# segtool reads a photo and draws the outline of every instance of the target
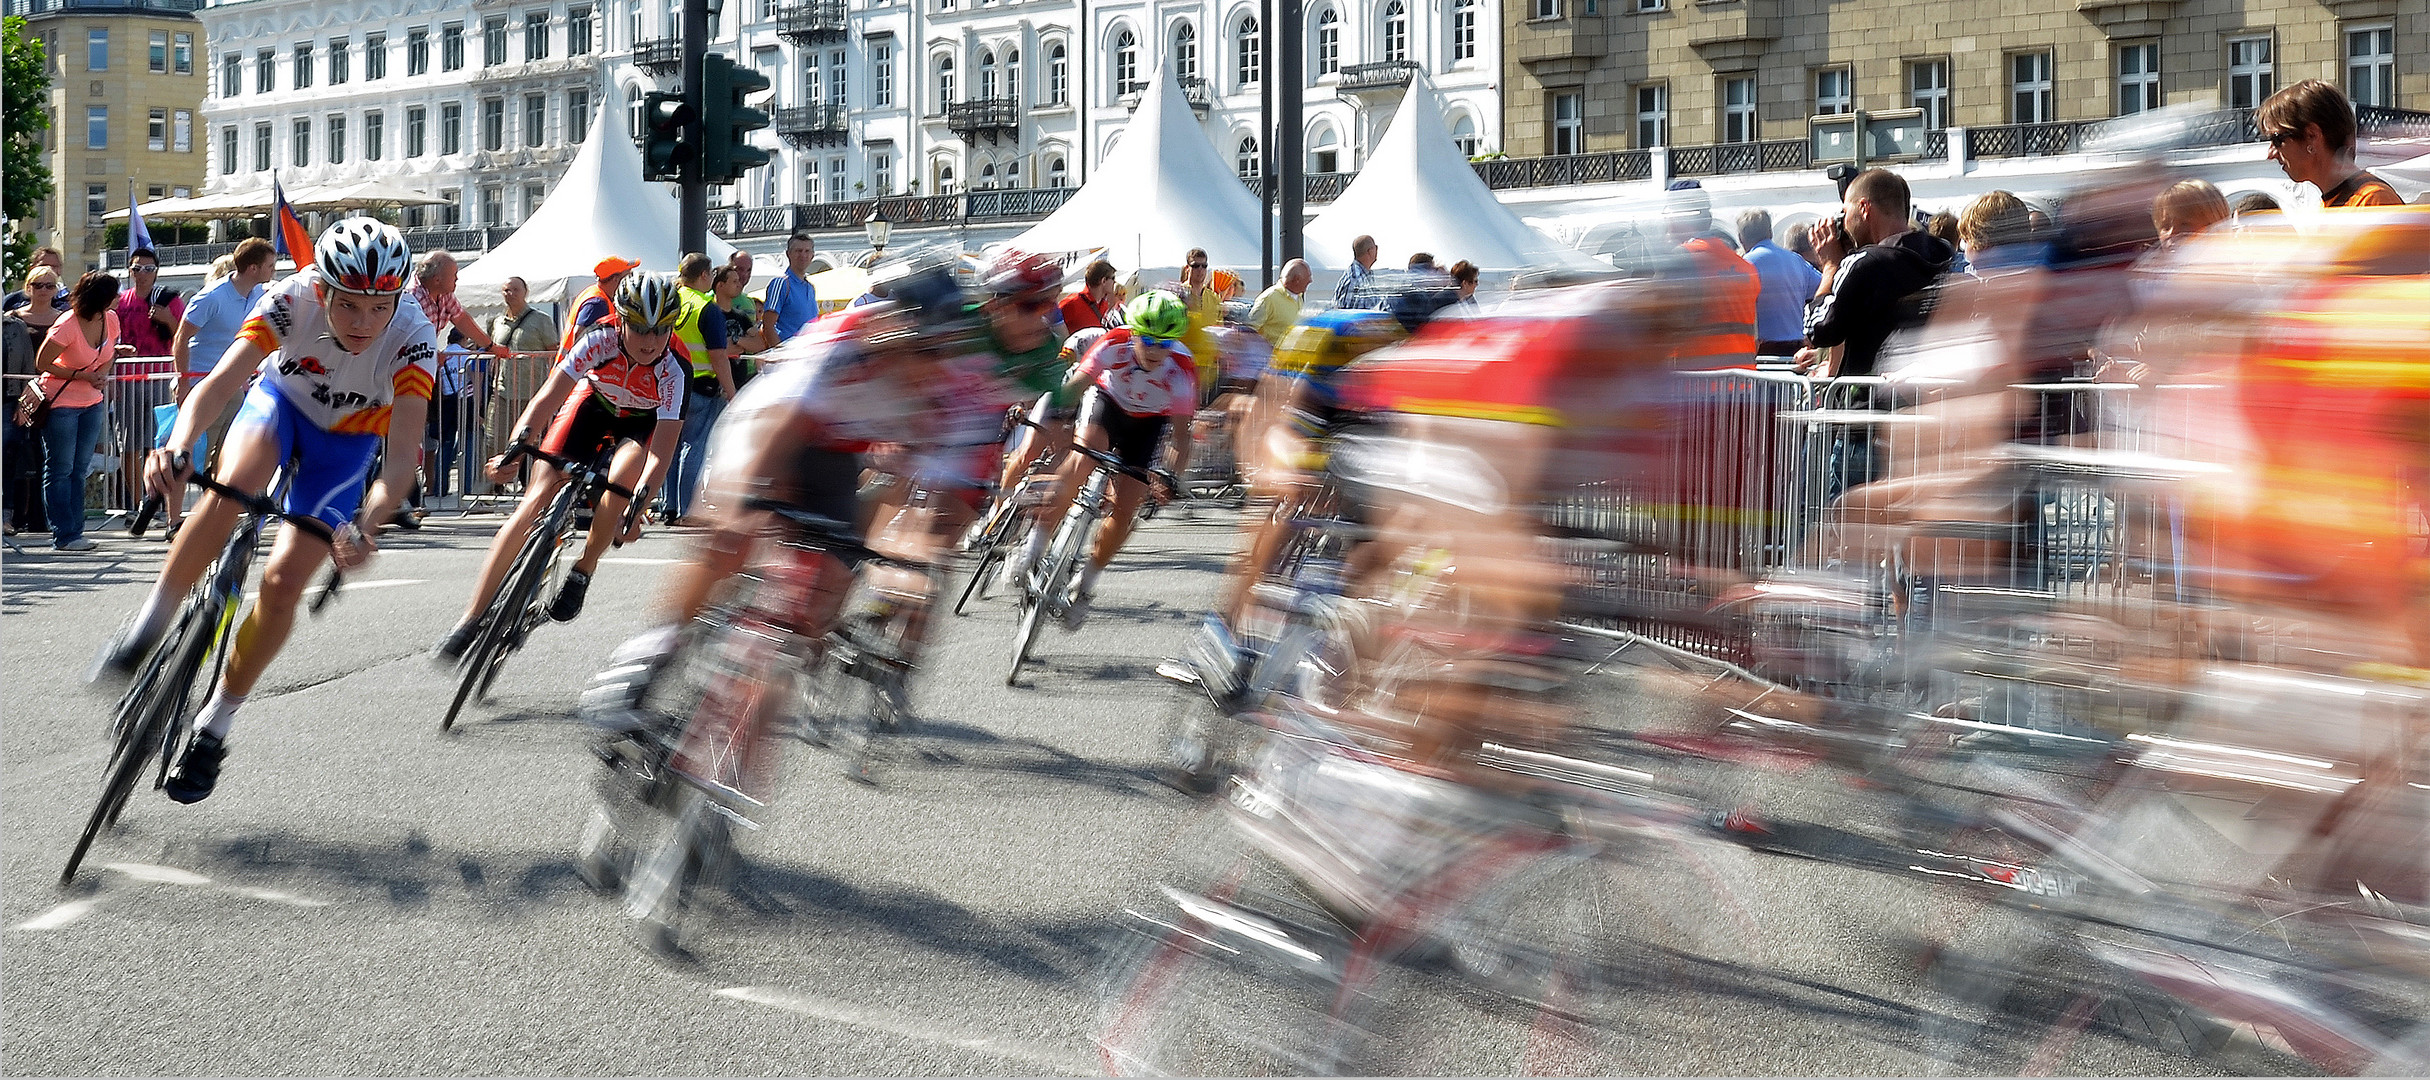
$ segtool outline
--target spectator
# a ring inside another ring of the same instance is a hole
[[[120,290],[118,280],[105,272],[86,272],[72,292],[68,316],[55,320],[38,350],[35,363],[42,375],[34,385],[51,406],[42,434],[46,444],[46,508],[56,551],[91,551],[96,545],[84,536],[86,477],[107,420],[104,388],[116,359],[133,351],[119,341],[120,319],[114,308]]]
[[[729,320],[730,344],[734,355],[758,353],[772,347],[778,339],[773,336],[772,322],[761,317],[764,307],[747,292],[754,274],[755,258],[748,252],[738,248],[729,256],[727,266],[737,272],[736,295],[728,308],[729,312],[742,314],[749,332],[748,338],[735,338],[731,333],[733,320]]]
[[[1260,294],[1251,307],[1248,317],[1248,324],[1271,345],[1279,345],[1282,338],[1297,322],[1305,300],[1305,294],[1313,278],[1312,270],[1304,259],[1291,259],[1284,265],[1280,281]]]
[[[1819,271],[1819,261],[1815,258],[1810,235],[1806,229],[1791,229],[1785,245],[1786,249],[1797,255]]]
[[[560,355],[571,352],[576,339],[606,317],[611,309],[611,298],[627,274],[640,266],[637,262],[620,256],[610,255],[594,265],[595,283],[578,296],[574,306],[574,318],[557,345]]]
[[[554,365],[560,337],[556,321],[549,313],[529,305],[528,283],[519,276],[507,279],[500,288],[506,311],[492,318],[488,330],[493,339],[505,345],[513,354],[502,361],[493,377],[485,410],[483,459],[500,452],[511,442],[513,430],[530,398],[536,394]],[[477,473],[472,483],[484,490],[494,489],[486,477]]]
[[[1803,316],[1805,300],[1815,293],[1821,273],[1805,259],[1775,243],[1772,218],[1769,211],[1759,208],[1742,212],[1737,219],[1738,238],[1745,251],[1744,259],[1755,269],[1759,284],[1756,312],[1756,355],[1760,357],[1792,357],[1804,344]]]
[[[2030,209],[2020,198],[2004,190],[1993,190],[1973,200],[1959,219],[1958,230],[1969,266],[1978,275],[1999,271],[2044,264],[2046,256],[2034,238]]]
[[[754,340],[757,336],[753,314],[745,309],[750,300],[744,292],[748,282],[748,271],[730,264],[717,268],[712,275],[712,298],[724,320],[729,349],[729,364],[738,390],[748,382],[756,372],[756,366],[744,357],[745,350],[739,343]]]
[[[2235,200],[2232,207],[2233,214],[2239,222],[2248,215],[2263,213],[2273,213],[2282,211],[2280,205],[2275,198],[2264,192],[2255,191],[2246,193]]]
[[[1685,334],[1677,353],[1680,362],[1690,366],[1752,366],[1757,352],[1756,326],[1760,288],[1757,272],[1729,241],[1714,237],[1708,197],[1701,189],[1684,189],[1665,216],[1671,237],[1691,265],[1699,283],[1698,294],[1705,302],[1695,317],[1696,327]]]
[[[63,259],[59,249],[43,246],[35,249],[28,270],[28,281],[32,278],[34,271],[47,268],[57,273],[63,271]],[[26,305],[28,301],[27,291],[22,288],[7,294],[5,298],[0,298],[0,310],[13,310]],[[53,311],[64,311],[68,301],[64,294],[52,297]],[[41,324],[47,329],[48,319]]]
[[[1414,271],[1438,271],[1433,254],[1426,252],[1416,252],[1409,258],[1407,269]]]
[[[441,337],[451,330],[461,335],[461,341],[501,361],[508,357],[508,351],[465,310],[455,295],[460,264],[449,251],[435,250],[424,255],[416,271],[416,285],[409,291],[412,299]],[[431,495],[444,493],[447,474],[456,458],[457,442],[464,428],[467,379],[486,381],[489,365],[465,360],[455,361],[442,370],[438,394],[433,400],[426,418],[425,461],[432,450],[438,450],[439,464],[424,478]],[[422,487],[411,488],[410,506],[400,508],[391,523],[410,529],[419,528]]]
[[[2253,116],[2257,127],[2270,144],[2268,157],[2279,163],[2291,182],[2313,184],[2321,193],[2322,206],[2329,208],[2402,205],[2402,200],[2388,184],[2355,164],[2356,119],[2349,99],[2334,86],[2316,79],[2307,79],[2281,89],[2264,100]]]
[[[2152,203],[2152,220],[2162,248],[2172,247],[2184,238],[2205,230],[2231,217],[2232,212],[2224,197],[2215,186],[2197,177],[2179,181],[2163,191]]]
[[[28,447],[38,441],[29,429],[14,423],[12,417],[0,421],[0,433],[5,435],[5,443],[0,445],[0,469],[5,469],[5,475],[0,477],[0,521],[7,536],[15,537],[28,493],[23,479],[27,471]],[[14,311],[0,314],[0,354],[8,380],[6,385],[13,390],[29,384],[37,373],[34,360],[38,348],[26,324]],[[14,399],[12,395],[9,399],[13,411]]]
[[[1964,272],[1967,268],[1965,256],[1960,246],[1960,236],[1957,229],[1957,217],[1945,209],[1934,213],[1927,220],[1924,231],[1947,244],[1957,253],[1952,263],[1952,272]]]
[[[1799,371],[1823,368],[1828,375],[1872,375],[1881,349],[1893,330],[1921,319],[1924,293],[1948,270],[1955,253],[1946,242],[1913,229],[1907,183],[1897,173],[1877,168],[1858,174],[1847,190],[1841,218],[1816,223],[1809,236],[1822,263],[1822,278],[1808,306],[1805,327],[1809,346],[1798,353]],[[1840,348],[1838,362],[1825,364],[1827,349]]]
[[[1352,241],[1353,262],[1345,272],[1336,290],[1335,308],[1373,308],[1376,302],[1368,290],[1373,265],[1377,260],[1379,249],[1374,236],[1362,234]]]
[[[197,290],[197,294],[233,274],[235,269],[233,253],[219,256],[212,261],[201,284]]]
[[[1112,305],[1117,270],[1109,261],[1097,260],[1087,268],[1082,288],[1061,300],[1059,308],[1066,335],[1082,329],[1108,327],[1109,320],[1119,324],[1119,309]]]
[[[1208,330],[1223,325],[1223,296],[1212,287],[1209,255],[1203,248],[1192,248],[1185,255],[1179,294],[1188,313],[1188,328],[1182,339],[1191,356],[1196,359],[1203,402],[1216,389],[1220,371],[1220,357]]]
[[[45,533],[49,531],[43,488],[44,464],[47,450],[41,429],[20,429],[9,422],[11,434],[24,436],[16,452],[7,459],[8,475],[13,478],[16,514],[12,522],[20,532]],[[36,298],[9,309],[25,339],[25,371],[12,373],[30,376],[38,374],[33,365],[33,352],[65,313],[50,297],[65,292],[57,267],[37,264],[28,274],[19,295],[30,294]],[[30,379],[9,384],[13,393],[35,392]]]
[[[778,340],[788,339],[798,333],[803,325],[817,318],[818,312],[815,289],[808,280],[808,268],[816,252],[815,241],[805,232],[796,232],[789,237],[785,251],[787,269],[769,284],[764,295],[764,309],[773,316],[773,332]]]
[[[665,489],[669,525],[689,525],[712,427],[737,389],[728,360],[723,317],[702,317],[713,309],[711,262],[705,254],[695,252],[684,255],[678,266],[685,311],[675,333],[680,354],[688,358],[692,376],[672,480]],[[801,244],[788,243],[788,258]],[[784,311],[782,305],[770,304],[770,310]]]
[[[1448,272],[1457,289],[1459,304],[1467,308],[1475,308],[1474,297],[1479,285],[1480,277],[1480,269],[1469,261],[1462,260],[1452,264]]]
[[[230,273],[202,289],[185,308],[171,344],[171,353],[181,374],[174,393],[180,408],[195,385],[213,370],[235,342],[238,333],[275,270],[275,252],[269,240],[248,237],[228,257]],[[204,456],[221,448],[236,411],[233,401],[221,416],[205,422],[205,438],[197,452]],[[167,504],[167,519],[172,534],[182,519],[182,491],[179,498]]]
[[[131,345],[136,358],[168,358],[177,325],[182,321],[185,304],[173,291],[158,285],[159,259],[151,248],[135,248],[130,255],[127,281],[116,302],[122,344]],[[121,488],[131,508],[143,497],[142,465],[153,440],[156,407],[169,404],[175,397],[175,378],[165,371],[155,380],[148,371],[122,383],[113,403],[121,463]],[[148,523],[148,512],[140,510],[130,518],[130,534],[140,536]]]

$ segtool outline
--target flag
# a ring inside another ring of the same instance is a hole
[[[273,176],[273,208],[271,224],[275,253],[291,259],[298,271],[312,264],[312,244],[308,233],[293,209],[288,205],[278,180]]]
[[[140,249],[151,249],[155,247],[136,202],[134,181],[130,179],[130,195],[128,237],[130,260],[134,251]]]

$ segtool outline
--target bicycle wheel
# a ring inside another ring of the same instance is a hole
[[[483,617],[483,625],[461,663],[458,688],[442,721],[442,731],[451,730],[466,702],[486,693],[508,653],[518,646],[524,622],[545,577],[563,527],[570,514],[575,491],[570,484],[561,488],[541,523],[534,527]]]
[[[696,920],[687,925],[687,917],[699,906],[700,892],[728,881],[734,860],[728,822],[705,794],[687,787],[669,830],[649,858],[636,868],[626,892],[626,913],[639,921],[642,940],[654,953],[671,958],[689,957],[687,930],[696,930]]]
[[[1024,590],[1026,605],[1017,634],[1012,663],[1005,680],[1007,686],[1014,686],[1021,669],[1029,658],[1038,632],[1043,625],[1049,608],[1057,606],[1066,582],[1069,568],[1095,521],[1095,515],[1084,513],[1069,515],[1059,528],[1038,572],[1039,587],[1033,595]]]
[[[989,589],[989,580],[1006,558],[999,546],[991,545],[985,549],[977,566],[953,608],[954,615],[964,615],[966,607],[974,597],[981,600],[986,599]]]
[[[102,828],[114,826],[154,754],[162,755],[164,769],[176,748],[178,723],[190,699],[191,687],[211,640],[207,632],[216,626],[223,601],[200,591],[184,604],[170,631],[121,700],[112,728],[116,742],[105,769],[102,792],[81,833],[61,874],[61,885],[69,884]]]

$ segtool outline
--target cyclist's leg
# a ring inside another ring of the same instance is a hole
[[[535,459],[530,462],[530,480],[521,501],[497,533],[486,555],[466,608],[458,624],[459,628],[474,625],[487,609],[538,519],[545,511],[566,479],[563,472],[547,462]]]
[[[1029,534],[1007,565],[1007,581],[1015,580],[1037,561],[1080,489],[1096,466],[1094,462],[1080,454],[1066,452],[1058,469],[1058,482],[1033,517]],[[1102,411],[1113,408],[1100,392],[1092,388],[1085,395],[1073,428],[1073,443],[1101,451],[1109,450],[1110,438],[1099,418]]]
[[[573,569],[587,576],[594,573],[601,559],[621,530],[629,500],[613,491],[601,492],[584,550]],[[644,444],[627,440],[617,447],[609,472],[609,482],[629,490],[639,483],[648,462],[648,452]]]

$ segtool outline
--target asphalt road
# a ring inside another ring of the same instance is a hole
[[[544,628],[507,670],[495,701],[445,735],[437,729],[452,683],[423,656],[456,615],[491,525],[442,515],[420,534],[397,536],[322,619],[304,621],[240,720],[217,794],[189,808],[144,791],[67,889],[55,878],[98,788],[105,706],[78,685],[86,660],[140,599],[164,545],[105,536],[99,553],[10,555],[0,607],[6,712],[0,878],[0,982],[7,990],[0,1065],[10,1074],[975,1074],[1094,1073],[1104,951],[1125,916],[1208,833],[1203,806],[1154,781],[1154,743],[1171,700],[1153,666],[1177,648],[1211,598],[1236,526],[1228,513],[1149,523],[1104,582],[1091,622],[1076,635],[1049,630],[1024,687],[1002,686],[1010,607],[949,619],[913,694],[924,732],[883,763],[875,787],[847,782],[824,752],[789,744],[778,811],[739,841],[744,866],[685,965],[644,952],[625,918],[575,879],[571,857],[595,769],[567,715],[582,684],[640,619],[684,537],[658,532],[610,559],[578,623]],[[1626,972],[1598,1029],[1549,1056],[1525,1019],[1455,1002],[1427,1061],[1446,1072],[1806,1074],[1946,1072],[1935,1051],[1970,1018],[1917,973],[1915,939],[1974,917],[1961,898],[1888,873],[1715,845],[1657,867],[1615,871]],[[1957,1070],[2180,1074],[2222,1069],[2094,1025],[2053,1054],[2033,1025],[1992,1025]],[[1744,783],[1782,811],[1853,827],[1862,800],[1809,771]],[[1614,716],[1660,716],[1658,684],[1621,671],[1599,699]],[[1664,931],[1718,909],[1728,930],[1686,942]]]

